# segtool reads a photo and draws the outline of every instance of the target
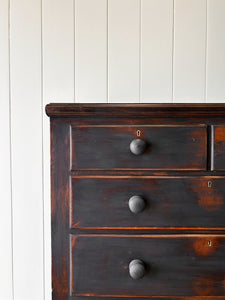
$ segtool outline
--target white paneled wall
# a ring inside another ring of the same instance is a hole
[[[52,102],[118,102],[225,102],[225,0],[43,0],[0,0],[0,91],[1,153],[0,157],[1,169],[1,188],[0,231],[2,243],[0,249],[0,300],[50,300],[51,293],[50,193],[49,121],[44,111],[45,104]]]
[[[205,102],[205,98],[206,58],[206,8],[207,2],[204,0],[176,0],[174,4],[174,65],[173,74],[174,72],[173,81],[173,97],[174,101],[185,102]]]
[[[0,161],[0,185],[1,189],[0,212],[0,234],[1,238],[0,255],[0,299],[5,300],[11,300],[13,296],[12,260],[12,222],[11,215],[12,217],[11,196],[11,168],[10,121],[10,96],[9,73],[9,33],[8,26],[9,22],[8,5],[8,0],[2,0],[0,3],[0,87],[0,132],[2,140],[1,144]]]
[[[107,0],[76,0],[75,3],[75,99],[79,102],[105,102],[107,98]]]
[[[172,84],[173,72],[172,68],[173,64],[173,16],[174,18],[173,10],[174,4],[173,0],[142,0],[141,3],[140,45],[140,102],[172,102]]]
[[[140,0],[109,0],[108,3],[108,98],[109,102],[138,102],[140,90],[139,87],[140,65],[140,35]]]
[[[41,71],[42,67],[41,60],[41,2],[34,0],[12,0],[10,3],[10,76],[11,82],[10,86],[11,96],[11,135],[12,169],[11,173],[12,179],[12,213],[13,258],[13,275],[14,299],[26,300],[31,299],[38,300],[43,298],[44,292],[44,287],[43,276],[44,272],[43,257],[43,190],[42,167],[42,86]]]
[[[207,44],[206,51],[207,55],[206,66],[206,102],[225,102],[225,0],[208,0],[207,23]]]

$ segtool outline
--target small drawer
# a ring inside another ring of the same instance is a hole
[[[108,169],[145,169],[168,170],[205,170],[207,163],[207,133],[206,126],[200,126],[130,126],[84,126],[72,128],[72,170],[83,169],[97,169],[101,170]]]
[[[165,296],[172,297],[218,296],[225,296],[225,235],[205,235],[186,235],[182,236],[176,235],[144,235],[140,236],[110,235],[95,236],[91,235],[71,236],[71,290],[73,296],[118,297],[147,297],[155,296],[161,297]]]
[[[137,228],[147,228],[168,227],[185,229],[190,228],[225,228],[225,177],[178,177],[180,176],[167,177],[151,176],[139,177],[113,176],[115,177],[89,178],[74,177],[72,180],[71,223],[72,228],[104,228],[108,229]]]
[[[217,125],[218,126],[214,126],[214,169],[220,171],[224,171],[225,169],[225,130],[225,126]]]

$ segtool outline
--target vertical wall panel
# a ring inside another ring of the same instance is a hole
[[[2,243],[0,249],[0,287],[1,285],[0,294],[0,299],[8,300],[12,300],[13,291],[12,280],[12,253],[11,210],[11,195],[10,172],[10,121],[9,114],[10,110],[9,101],[9,62],[8,25],[8,0],[2,0],[0,3],[0,80],[1,84],[0,93],[0,101],[1,105],[0,114],[0,124],[1,146],[0,164],[1,168],[0,175],[1,188],[0,223],[0,234]]]
[[[225,102],[225,0],[208,0],[208,33],[207,40],[208,38],[207,59],[207,102]]]
[[[43,299],[43,218],[42,195],[42,127],[41,96],[41,0],[11,0],[11,86],[12,112],[11,116],[12,120],[12,180],[13,218],[13,246],[14,276],[14,300],[39,300]]]
[[[173,34],[173,0],[142,0],[141,3],[141,67],[141,102],[172,102],[172,56]]]
[[[107,102],[107,0],[75,0],[75,71],[76,102]]]
[[[175,0],[175,16],[174,31],[175,35],[174,46],[174,102],[205,102],[205,64],[206,42],[206,0]]]
[[[74,100],[74,7],[73,0],[67,0],[63,1],[59,0],[43,0],[43,52],[44,74],[44,96],[48,102],[63,102],[65,101],[70,102]]]
[[[63,1],[59,0],[44,0],[42,7],[42,15],[43,59],[43,153],[44,197],[44,220],[45,230],[44,234],[45,238],[44,244],[45,252],[45,300],[51,300],[51,213],[50,190],[50,132],[49,119],[45,113],[45,105],[51,102],[74,102],[74,0],[67,0]]]
[[[140,0],[109,0],[108,7],[108,64],[109,68],[108,72],[109,88],[109,102],[139,102],[139,53],[140,13]]]

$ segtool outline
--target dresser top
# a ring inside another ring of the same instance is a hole
[[[47,105],[46,106],[46,114],[51,117],[114,117],[134,117],[141,116],[139,117],[158,116],[194,116],[209,116],[207,115],[214,116],[225,116],[225,103],[215,104],[208,103],[208,104],[196,104],[191,103],[179,104],[176,103],[172,104],[157,104],[153,103],[145,104],[127,104],[123,103],[117,104],[91,104],[57,103],[52,103]]]

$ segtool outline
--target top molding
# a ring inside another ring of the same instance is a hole
[[[150,117],[148,116],[155,117],[188,116],[225,116],[225,104],[186,104],[129,104],[92,104],[56,103],[52,103],[45,106],[46,114],[51,117]]]

